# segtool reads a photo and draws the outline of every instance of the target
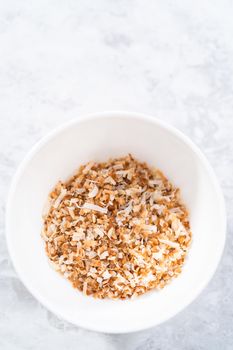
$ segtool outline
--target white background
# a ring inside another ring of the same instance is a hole
[[[178,1],[160,0],[55,0],[28,1],[24,0],[0,0],[0,194],[1,198],[0,271],[0,349],[8,350],[35,349],[56,349],[145,350],[194,349],[229,350],[233,348],[233,242],[232,235],[233,187],[232,183],[233,163],[233,2],[225,0],[182,0]],[[38,139],[63,122],[86,113],[114,109],[130,110],[152,114],[172,124],[187,134],[203,151],[214,168],[223,189],[228,209],[228,237],[223,258],[216,274],[201,296],[187,309],[168,322],[151,330],[128,335],[103,335],[79,329],[57,318],[38,303],[27,291],[15,274],[8,256],[4,234],[4,216],[5,200],[12,175],[25,154]]]

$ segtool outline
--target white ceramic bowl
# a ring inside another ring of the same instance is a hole
[[[142,114],[119,112],[105,112],[68,122],[41,140],[31,151],[22,163],[14,178],[10,191],[7,209],[7,240],[10,254],[16,271],[27,288],[40,302],[57,315],[78,326],[101,332],[116,333],[132,332],[154,326],[172,317],[193,301],[208,283],[218,264],[224,247],[226,222],[223,196],[212,169],[200,151],[189,139],[176,129],[156,119]],[[125,155],[130,152],[137,158],[161,169],[181,191],[182,197],[190,212],[191,227],[193,234],[193,242],[181,275],[161,291],[154,291],[132,300],[123,301],[99,300],[85,296],[76,290],[63,278],[49,266],[40,234],[42,223],[42,208],[51,189],[61,179],[65,180],[76,170],[79,165],[90,160],[101,161],[112,157]]]

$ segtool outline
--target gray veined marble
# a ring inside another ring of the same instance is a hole
[[[0,349],[8,350],[31,349],[58,349],[145,350],[194,349],[233,350],[233,215],[233,144],[232,140],[233,128],[233,2],[229,0],[202,1],[136,0],[63,1],[43,0],[35,2],[8,0],[0,2],[0,185],[1,206],[0,232]],[[4,234],[4,221],[5,201],[11,178],[17,166],[30,147],[42,136],[61,123],[86,112],[119,109],[147,112],[172,124],[187,134],[203,151],[214,168],[223,189],[228,210],[228,235],[224,255],[216,274],[209,285],[194,303],[171,320],[153,329],[129,335],[104,335],[77,328],[57,318],[38,303],[27,291],[14,272],[8,255]]]

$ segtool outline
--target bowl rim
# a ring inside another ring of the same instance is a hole
[[[7,198],[5,218],[5,233],[8,251],[15,270],[18,276],[28,291],[43,305],[50,311],[64,320],[76,326],[98,332],[117,334],[129,333],[144,330],[158,325],[172,318],[183,310],[197,298],[210,281],[215,273],[223,254],[226,237],[226,213],[224,197],[216,176],[212,167],[205,156],[190,138],[173,126],[153,116],[144,113],[119,110],[120,111],[108,111],[86,114],[82,114],[82,116],[74,118],[60,125],[52,130],[39,140],[34,145],[22,160],[13,176]],[[203,283],[198,285],[194,292],[187,298],[180,308],[163,319],[158,322],[147,324],[143,327],[133,327],[130,325],[128,329],[113,329],[110,325],[107,329],[97,325],[94,327],[87,324],[76,322],[60,314],[53,305],[50,305],[44,297],[33,287],[28,282],[24,277],[23,271],[18,268],[14,254],[14,250],[11,241],[10,225],[11,215],[11,209],[15,191],[19,180],[28,164],[34,156],[40,151],[42,147],[54,137],[60,134],[74,125],[79,124],[98,119],[109,118],[121,118],[149,122],[158,126],[164,129],[179,139],[196,154],[199,160],[205,168],[214,186],[214,189],[217,195],[220,207],[220,212],[219,219],[221,226],[221,239],[218,248],[218,256],[216,253],[216,259],[210,270],[208,277]]]

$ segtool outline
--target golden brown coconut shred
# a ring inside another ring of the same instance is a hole
[[[130,155],[122,158],[113,159],[103,163],[91,162],[81,167],[69,181],[64,183],[59,182],[50,194],[46,212],[43,217],[44,221],[42,236],[46,245],[46,252],[54,268],[61,273],[71,282],[73,286],[87,295],[91,295],[98,298],[118,298],[123,299],[142,294],[154,288],[163,288],[172,278],[177,276],[180,272],[191,241],[191,233],[186,209],[179,199],[179,190],[173,186],[160,171],[149,168],[147,164],[139,162]]]

